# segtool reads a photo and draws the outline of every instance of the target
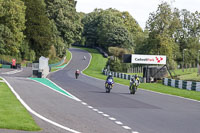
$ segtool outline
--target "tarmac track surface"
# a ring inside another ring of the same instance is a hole
[[[196,133],[200,133],[200,103],[195,101],[185,99],[172,96],[164,95],[159,94],[143,90],[139,90],[135,95],[130,95],[127,86],[120,85],[116,84],[112,90],[110,94],[106,93],[105,94],[104,81],[98,80],[84,75],[80,75],[80,76],[76,81],[74,74],[76,69],[82,70],[88,65],[90,56],[87,52],[79,49],[73,48],[69,50],[72,52],[72,59],[68,66],[62,70],[50,75],[50,79],[60,86],[91,106],[113,117],[132,129],[132,131],[136,131],[140,133],[189,133],[187,132]],[[83,60],[84,54],[87,58],[87,60]],[[92,118],[89,113],[88,115],[88,119]],[[121,133],[121,130],[116,132]],[[107,123],[101,123],[105,125]],[[93,118],[98,120],[98,118]]]
[[[115,85],[110,94],[105,93],[104,85],[104,81],[81,75],[76,81],[74,73],[76,69],[83,70],[88,65],[90,56],[86,51],[75,49],[69,49],[72,53],[73,57],[67,67],[57,72],[51,74],[49,78],[57,84],[86,103],[88,105],[84,105],[80,102],[78,102],[53,91],[47,87],[26,78],[31,75],[30,68],[25,69],[21,72],[9,75],[3,74],[0,69],[0,75],[4,77],[27,104],[35,111],[41,115],[49,119],[62,125],[84,133],[128,133],[136,131],[140,133],[199,133],[200,129],[200,103],[193,101],[171,96],[162,95],[151,92],[140,90],[134,95],[130,95],[127,86],[119,85]],[[43,130],[36,133],[67,133],[69,132],[48,123],[31,114],[36,121],[36,122]],[[31,133],[29,132],[0,129],[0,133]],[[83,60],[83,55],[87,56],[87,60]],[[109,115],[103,116],[101,112],[102,112]],[[117,120],[111,120],[108,118],[114,118]],[[99,110],[97,111],[93,110],[94,108]],[[121,126],[119,122],[123,123]],[[3,70],[4,72],[8,70]],[[127,129],[129,127],[132,129]]]
[[[129,133],[130,131],[123,128],[117,125],[112,121],[105,117],[97,113],[80,102],[74,100],[60,94],[54,91],[43,85],[26,78],[31,74],[30,68],[24,68],[22,72],[17,73],[13,74],[5,74],[5,72],[9,72],[9,70],[0,70],[0,76],[6,79],[27,105],[33,110],[39,114],[55,122],[64,126],[72,129],[79,132],[86,133],[107,133],[105,132],[114,133],[118,133],[116,132],[125,133]],[[69,131],[64,130],[42,120],[35,116],[36,115],[31,114],[35,120],[38,125],[42,128],[42,131],[38,131],[37,133],[72,133]],[[0,129],[0,133],[31,133],[33,132],[2,129]]]

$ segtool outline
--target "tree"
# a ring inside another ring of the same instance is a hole
[[[178,47],[177,43],[175,43],[175,39],[174,38],[176,31],[176,30],[180,28],[180,22],[178,18],[178,15],[172,11],[171,7],[167,3],[163,3],[161,4],[160,4],[156,12],[157,13],[151,13],[149,19],[148,19],[146,28],[147,28],[149,32],[149,36],[146,44],[149,45],[145,48],[148,48],[149,54],[167,55],[168,59],[171,64],[173,64],[175,58],[174,51],[179,50]]]
[[[83,38],[84,36],[86,40],[85,41],[85,45],[89,46],[94,47],[98,46],[97,42],[98,38],[97,31],[99,20],[99,14],[101,11],[101,9],[95,9],[94,11],[86,15],[84,15],[86,16],[82,18],[82,22],[84,26],[82,36],[83,34]]]
[[[114,46],[133,49],[134,45],[134,41],[135,41],[137,37],[136,35],[140,32],[142,32],[141,28],[139,26],[133,17],[127,12],[121,12],[117,10],[113,9],[109,8],[111,9],[104,10],[100,9],[96,9],[91,13],[87,14],[83,19],[82,21],[84,25],[84,29],[83,36],[85,36],[86,40],[86,44],[92,46],[99,46],[105,49],[106,50],[108,50],[108,47],[113,46]]]
[[[12,55],[16,55],[15,56],[19,53],[20,46],[24,38],[23,30],[25,29],[25,9],[26,9],[23,2],[20,0],[0,0],[0,54]]]
[[[52,40],[53,34],[51,29],[51,25],[50,21],[46,15],[45,12],[46,12],[45,7],[44,1],[38,0],[25,0],[25,5],[27,6],[26,15],[26,27],[27,27],[25,31],[26,38],[28,41],[31,49],[35,51],[36,55],[36,59],[37,59],[41,56],[46,56],[46,58],[49,54],[49,51],[52,44]]]
[[[82,27],[81,20],[79,15],[76,11],[75,6],[76,8],[76,2],[73,0],[45,0],[45,2],[47,6],[47,12],[48,16],[55,24],[59,32],[59,36],[63,39],[66,46],[69,47],[75,42],[81,40]]]

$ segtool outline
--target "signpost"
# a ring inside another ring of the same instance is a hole
[[[165,66],[166,62],[166,56],[162,55],[146,55],[132,54],[131,63],[138,64],[164,64]]]
[[[164,65],[163,67],[156,72],[153,76],[153,77],[165,67],[167,67],[167,71],[168,70],[170,74],[171,76],[171,74],[168,68],[166,64],[167,57],[164,55],[146,55],[134,54],[130,55],[132,54],[127,55],[129,54],[123,56],[123,62],[126,63],[141,64],[147,64],[146,69],[144,74],[143,72],[143,76],[147,81],[148,83],[150,79],[150,73],[148,65],[152,64],[163,65]]]

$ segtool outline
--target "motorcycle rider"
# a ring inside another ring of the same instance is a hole
[[[77,79],[80,73],[79,69],[78,68],[75,72],[75,75],[76,79]]]
[[[86,56],[83,56],[83,59],[86,60]]]
[[[105,85],[107,88],[106,84],[107,86],[106,82],[107,84],[108,79],[112,79],[112,80],[114,84],[114,80],[111,73],[110,72],[106,80]]]
[[[130,80],[130,84],[129,89],[131,89],[132,84],[135,83],[136,83],[136,91],[140,83],[140,81],[138,75],[136,74],[137,75],[132,75],[131,79]]]

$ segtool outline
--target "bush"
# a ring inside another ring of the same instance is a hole
[[[2,68],[2,64],[0,64],[0,68]]]
[[[109,66],[110,67],[110,71],[121,72],[122,70],[122,66],[119,59],[114,60],[110,58],[109,59],[107,62],[106,66],[108,67]]]

